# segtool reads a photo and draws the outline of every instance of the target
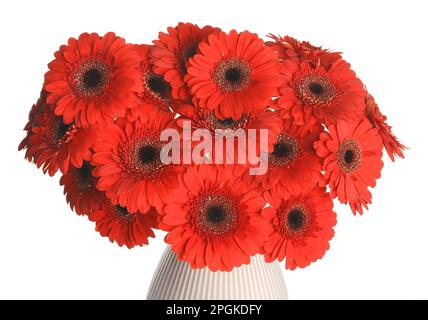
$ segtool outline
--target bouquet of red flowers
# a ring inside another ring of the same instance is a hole
[[[228,271],[250,261],[252,255],[263,254],[267,262],[286,260],[287,269],[304,268],[324,255],[334,234],[336,219],[332,198],[349,205],[353,213],[362,214],[371,202],[369,187],[373,188],[381,175],[383,148],[394,162],[395,157],[403,157],[404,146],[395,137],[373,98],[341,55],[293,38],[269,35],[270,41],[265,42],[257,34],[232,30],[228,33],[210,26],[200,27],[190,23],[180,23],[175,27],[170,27],[149,45],[130,44],[113,33],[103,35],[85,33],[61,46],[48,66],[40,97],[31,110],[25,128],[26,136],[18,148],[27,150],[25,157],[51,176],[60,170],[67,202],[78,215],[84,215],[94,222],[98,232],[120,246],[145,246],[156,228],[167,232],[165,239],[180,260],[186,261],[194,268]]]

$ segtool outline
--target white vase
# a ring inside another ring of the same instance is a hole
[[[147,300],[284,300],[288,298],[285,282],[278,262],[270,263],[265,263],[263,256],[259,255],[252,257],[250,264],[235,268],[230,272],[212,272],[208,268],[200,269],[193,269],[186,263],[178,260],[175,253],[171,251],[170,246],[168,246],[163,254],[162,258],[154,275],[147,296]]]

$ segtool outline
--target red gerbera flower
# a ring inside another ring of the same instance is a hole
[[[135,106],[135,96],[134,91],[138,91],[139,80],[138,63],[138,56],[132,45],[126,44],[124,39],[117,36],[110,32],[101,37],[94,33],[90,34],[86,33],[81,34],[78,39],[70,38],[67,45],[63,45],[55,54],[55,59],[49,65],[49,70],[45,76],[45,87],[49,94],[47,100],[50,104],[55,105],[55,115],[63,115],[65,124],[69,124],[74,121],[77,125],[85,127],[92,124],[113,121],[115,117],[123,117],[127,109]]]
[[[148,108],[158,107],[165,111],[169,112],[172,106],[171,91],[171,86],[161,75],[155,74],[152,70],[152,66],[149,61],[149,51],[152,46],[148,45],[135,45],[135,50],[139,53],[140,78],[142,89],[142,91],[136,94],[140,98],[138,105],[130,110],[130,113],[135,117],[140,117],[147,113]]]
[[[88,215],[90,220],[96,223],[96,230],[104,237],[108,237],[111,242],[116,242],[120,247],[124,245],[130,249],[136,246],[148,245],[148,237],[155,237],[153,230],[152,229],[157,227],[157,218],[155,210],[150,210],[150,212],[144,214],[139,212],[131,213],[124,207],[114,205],[107,199],[105,199],[100,209]]]
[[[271,222],[272,227],[272,231],[264,246],[265,258],[267,262],[271,262],[275,260],[281,261],[286,258],[286,269],[294,270],[298,267],[303,268],[323,257],[325,253],[329,248],[329,241],[334,237],[334,232],[333,228],[336,224],[336,215],[333,211],[333,203],[325,189],[326,188],[315,188],[307,193],[299,196],[284,197],[283,195],[272,192],[265,192],[265,199],[271,205],[263,209],[262,215]]]
[[[320,135],[320,140],[315,142],[314,146],[318,155],[322,158],[325,171],[325,176],[328,181],[332,198],[338,197],[340,203],[349,203],[354,214],[358,211],[361,215],[363,212],[363,206],[368,209],[367,205],[371,202],[371,193],[367,188],[376,186],[376,179],[380,178],[383,165],[382,158],[382,141],[376,128],[374,128],[368,120],[364,119],[362,121],[352,123],[340,122],[336,125],[332,125],[328,127],[329,133],[325,132]]]
[[[200,53],[190,59],[186,79],[192,93],[195,97],[199,107],[212,109],[216,109],[216,115],[220,118],[232,118],[237,121],[244,114],[256,110],[264,109],[276,93],[279,85],[279,79],[278,75],[279,65],[276,54],[264,44],[263,40],[256,35],[246,31],[238,34],[234,29],[228,34],[222,32],[217,35],[209,35],[207,43],[202,43],[199,47]]]
[[[64,187],[64,194],[66,195],[66,199],[72,209],[79,215],[86,215],[100,208],[105,195],[96,188],[97,179],[92,174],[92,167],[89,162],[84,161],[80,168],[71,167],[67,174],[63,175],[60,180],[60,185]]]
[[[241,151],[247,156],[250,148],[250,142],[254,142],[255,146],[255,151],[258,156],[262,152],[273,151],[273,146],[281,129],[282,120],[278,113],[271,110],[259,110],[253,111],[247,114],[243,114],[240,119],[234,120],[231,118],[218,118],[213,110],[196,107],[192,105],[180,105],[175,109],[182,115],[177,121],[178,125],[182,127],[184,121],[191,120],[191,126],[195,129],[208,129],[213,139],[212,143],[214,151],[210,156],[214,160],[216,152],[223,153],[223,160],[229,159],[235,164]],[[227,150],[227,141],[220,146],[216,144],[216,137],[221,138],[229,137],[226,130],[231,130],[231,136],[233,133],[234,143],[233,153]],[[268,134],[267,150],[262,150],[263,146],[260,145],[261,139],[260,130],[266,129]],[[243,145],[237,142],[240,140],[238,132],[242,130],[245,134],[246,141]],[[250,130],[255,130],[255,135],[249,135]],[[224,130],[221,134],[218,130]],[[246,157],[247,164],[249,159]],[[245,148],[240,150],[243,146]]]
[[[299,194],[315,187],[319,184],[324,184],[323,180],[321,159],[317,156],[313,147],[314,140],[317,140],[322,129],[316,125],[308,131],[308,127],[297,126],[291,121],[285,120],[282,129],[275,142],[273,151],[268,156],[268,170],[266,174],[255,176],[257,180],[262,182],[263,191],[272,189],[277,193],[285,195],[290,194]]]
[[[283,110],[284,117],[289,118],[293,118],[298,125],[308,124],[312,124],[318,121],[328,124],[335,123],[340,120],[350,120],[358,118],[362,116],[365,105],[364,101],[365,91],[362,83],[351,69],[349,64],[343,60],[339,60],[332,64],[331,68],[326,69],[321,65],[314,67],[306,62],[298,63],[292,60],[283,62],[281,71],[282,83],[280,90],[280,97],[276,100],[275,104]]]
[[[265,43],[276,51],[281,59],[285,60],[294,59],[300,62],[306,61],[314,67],[321,65],[326,68],[330,68],[332,64],[341,58],[341,53],[337,52],[332,52],[321,47],[314,46],[306,41],[301,41],[289,36],[276,36],[272,34],[267,35],[275,41]]]
[[[33,120],[31,131],[27,141],[27,151],[26,155],[27,159],[34,162],[39,168],[42,167],[44,173],[48,172],[51,177],[60,169],[63,174],[67,173],[70,164],[75,167],[81,167],[84,160],[89,161],[92,155],[90,149],[97,138],[93,128],[81,129],[77,128],[74,124],[65,124],[62,118],[54,114],[52,108],[45,104],[42,111],[38,111]]]
[[[372,95],[367,92],[365,100],[366,106],[365,112],[366,116],[373,126],[377,128],[382,139],[383,144],[386,151],[391,160],[395,162],[395,156],[399,157],[404,158],[404,151],[407,147],[400,143],[398,139],[392,132],[391,127],[387,123],[387,117],[381,113],[379,108]]]
[[[28,121],[25,126],[24,130],[26,134],[25,138],[21,142],[18,147],[18,151],[26,149],[26,153],[25,157],[29,162],[33,161],[32,157],[30,157],[28,153],[29,141],[30,135],[31,137],[33,127],[38,126],[38,114],[43,113],[49,112],[51,106],[46,103],[46,98],[47,92],[44,90],[42,90],[39,98],[35,104],[31,107],[28,117]]]
[[[172,88],[172,95],[174,99],[186,100],[189,96],[188,89],[184,80],[184,74],[186,76],[188,60],[196,54],[199,44],[206,39],[209,34],[218,33],[220,29],[207,26],[201,28],[194,24],[190,23],[180,23],[175,27],[168,27],[168,33],[159,32],[159,40],[153,40],[154,45],[151,50],[151,61],[153,64],[153,70],[158,74],[163,75],[165,79],[169,82]]]
[[[92,162],[95,167],[93,174],[99,178],[97,186],[99,190],[105,191],[107,196],[113,203],[127,208],[131,212],[147,213],[153,205],[158,209],[162,208],[164,199],[168,198],[173,191],[178,185],[177,173],[183,170],[177,165],[161,163],[160,152],[166,142],[160,141],[161,131],[173,125],[173,114],[153,109],[143,118],[135,121],[120,121],[115,124],[111,124],[99,131],[100,141],[94,145],[94,153]]]
[[[167,200],[161,227],[169,232],[165,238],[166,243],[171,244],[173,251],[177,253],[178,259],[188,262],[192,268],[202,268],[206,266],[213,271],[229,271],[233,268],[250,262],[250,257],[260,252],[265,240],[268,225],[262,218],[260,213],[266,202],[257,190],[257,184],[243,184],[239,178],[233,177],[231,168],[227,168],[204,165],[191,167],[183,174],[180,187]]]

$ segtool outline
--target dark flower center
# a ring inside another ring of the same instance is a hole
[[[163,144],[157,140],[159,138],[143,137],[139,136],[141,132],[138,133],[131,139],[121,144],[119,151],[122,163],[128,172],[132,174],[135,179],[142,180],[152,179],[162,174],[167,167],[168,166],[161,162],[160,152]]]
[[[196,200],[191,207],[191,214],[194,216],[193,220],[195,225],[195,228],[205,236],[222,236],[236,229],[238,219],[237,210],[233,202],[228,197],[221,195],[202,195],[200,199]]]
[[[237,83],[241,80],[242,76],[241,70],[235,67],[233,68],[227,69],[225,73],[225,79],[231,83]]]
[[[158,151],[155,146],[150,145],[146,145],[146,146],[141,147],[139,151],[139,158],[142,164],[148,164],[152,163],[156,161],[158,157]]]
[[[359,145],[355,140],[348,139],[339,144],[339,148],[337,153],[337,157],[339,166],[344,173],[352,173],[356,171],[361,164],[362,160],[362,154],[361,149]]]
[[[80,168],[76,168],[73,173],[77,184],[81,187],[84,188],[90,188],[92,185],[92,167],[88,161],[83,161],[82,167]]]
[[[352,163],[354,158],[354,154],[353,150],[346,150],[344,157],[344,159],[347,164],[351,164]]]
[[[239,120],[233,120],[233,118],[225,118],[223,119],[217,118],[213,111],[209,113],[202,115],[202,120],[201,127],[209,129],[215,132],[216,129],[242,129],[246,128],[248,124],[252,118],[252,114],[243,114]]]
[[[214,71],[213,79],[224,92],[229,93],[234,93],[239,92],[246,88],[249,84],[252,70],[249,64],[244,60],[236,58],[232,58],[230,59],[224,60],[218,64]]]
[[[129,213],[127,209],[125,208],[127,207],[123,207],[119,205],[116,205],[115,204],[114,209],[120,216],[125,217],[129,216]]]
[[[62,119],[61,117],[57,117],[57,126],[56,135],[58,139],[59,140],[63,138],[69,130],[71,126],[70,124],[65,124]]]
[[[333,84],[330,80],[326,75],[310,74],[305,77],[297,82],[295,87],[297,94],[305,103],[315,105],[325,104],[329,103],[334,100],[337,95],[336,90]]]
[[[281,234],[288,239],[292,240],[296,240],[300,238],[305,236],[306,231],[310,229],[311,220],[310,211],[304,204],[300,203],[289,204],[285,203],[283,207],[279,209],[279,222],[277,227],[277,231]]]
[[[273,154],[277,157],[286,157],[286,158],[290,157],[290,156],[292,152],[292,147],[290,144],[282,143],[277,143],[274,145],[274,149]]]
[[[291,230],[296,231],[297,231],[301,229],[304,223],[305,217],[304,213],[299,209],[295,208],[297,209],[293,209],[288,213],[287,218],[287,222]]]
[[[73,131],[75,127],[73,124],[65,124],[62,117],[58,116],[59,117],[55,117],[55,121],[51,128],[51,141],[53,145],[57,146],[62,145],[62,144],[67,142],[73,135]]]
[[[83,96],[92,96],[100,94],[110,81],[111,75],[110,71],[106,64],[100,61],[96,61],[88,60],[80,65],[77,69],[74,76],[75,85],[75,89],[77,93]]]
[[[274,149],[269,158],[271,165],[278,167],[287,166],[297,158],[299,154],[299,147],[295,138],[292,137],[285,134],[280,134],[278,137],[277,143],[274,144]]]
[[[312,93],[316,95],[320,95],[324,92],[324,88],[322,84],[314,82],[310,84],[309,85],[309,89]]]
[[[87,71],[85,73],[83,77],[83,81],[86,87],[89,88],[93,88],[99,85],[102,79],[102,75],[100,71],[94,68]]]
[[[216,206],[213,206],[209,208],[208,207],[206,215],[207,221],[214,224],[218,224],[224,221],[226,217],[226,213],[224,209],[220,207]]]
[[[227,127],[231,126],[236,122],[231,118],[226,118],[222,120],[220,119],[218,119],[218,123],[223,126],[227,126]]]
[[[189,59],[194,56],[197,52],[198,43],[192,43],[184,49],[182,50],[181,55],[179,62],[180,69],[183,75],[186,74],[186,65]]]
[[[156,96],[157,96],[162,99],[167,99],[169,96],[171,89],[170,85],[164,80],[162,76],[153,74],[147,74],[146,84],[149,90]]]

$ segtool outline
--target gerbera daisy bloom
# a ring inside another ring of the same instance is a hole
[[[308,132],[308,128],[294,125],[289,119],[283,122],[282,128],[275,142],[273,151],[268,154],[268,170],[266,174],[255,176],[256,179],[262,183],[263,190],[268,190],[272,189],[276,192],[284,195],[291,194],[299,194],[324,183],[321,160],[317,155],[313,147],[313,143],[317,140],[321,131],[320,127],[316,126]]]
[[[66,195],[66,199],[72,209],[79,215],[86,215],[100,208],[105,195],[96,188],[97,179],[92,174],[92,170],[93,168],[88,161],[83,161],[81,168],[71,167],[70,170],[60,178],[60,185],[64,187],[64,194]]]
[[[351,123],[342,121],[335,125],[328,126],[329,133],[325,132],[320,135],[320,139],[313,144],[317,153],[323,160],[323,164],[325,171],[325,176],[329,184],[332,198],[338,197],[340,203],[349,203],[349,204],[355,216],[357,211],[362,215],[364,206],[367,210],[368,206],[371,202],[371,194],[367,187],[375,187],[376,183],[376,179],[380,178],[383,165],[382,158],[382,141],[377,130],[368,120],[364,119],[360,121]]]
[[[154,72],[163,76],[170,84],[172,88],[172,95],[174,99],[186,100],[189,96],[188,91],[184,78],[187,72],[187,66],[188,60],[196,54],[200,43],[205,40],[209,34],[220,32],[220,29],[207,26],[201,28],[194,24],[190,23],[180,23],[175,27],[168,27],[167,33],[159,32],[159,39],[153,41],[154,45],[151,50],[150,54]]]
[[[345,60],[339,60],[332,64],[331,68],[326,69],[321,65],[314,67],[306,62],[298,63],[292,60],[283,62],[281,72],[282,82],[279,98],[275,101],[275,105],[282,109],[284,118],[293,118],[298,125],[313,124],[319,121],[325,124],[333,124],[340,120],[351,120],[362,116],[365,105],[364,101],[365,93],[362,82],[357,78],[354,72],[350,69],[350,65]]]
[[[404,151],[407,147],[400,143],[398,139],[392,132],[391,126],[387,124],[387,117],[381,113],[379,108],[372,95],[367,92],[365,100],[366,106],[365,112],[366,116],[373,126],[377,128],[382,139],[383,144],[386,151],[391,160],[395,162],[395,156],[398,157],[404,158]]]
[[[100,209],[89,214],[89,219],[95,223],[97,232],[99,232],[101,236],[108,237],[111,242],[115,242],[121,247],[124,245],[130,249],[136,246],[141,246],[149,244],[148,239],[150,237],[154,238],[155,235],[152,229],[157,227],[157,220],[156,211],[153,209],[144,214],[139,212],[131,213],[124,207],[118,205],[114,205],[107,199],[105,199],[100,208]]]
[[[263,40],[256,35],[246,31],[239,33],[233,30],[228,34],[222,32],[217,35],[209,35],[206,43],[201,43],[199,47],[200,52],[190,59],[187,71],[186,80],[191,92],[195,97],[199,107],[212,109],[216,109],[217,116],[239,120],[243,114],[256,110],[264,109],[276,93],[279,85],[279,65],[276,53],[264,44]]]
[[[231,132],[236,133],[242,129],[245,133],[247,142],[244,145],[245,151],[250,149],[249,143],[252,137],[248,134],[250,129],[256,130],[255,143],[257,155],[262,151],[273,151],[273,146],[281,129],[282,121],[279,113],[268,110],[256,110],[247,114],[243,114],[240,119],[234,120],[231,118],[218,118],[213,110],[196,107],[192,105],[180,105],[175,110],[181,115],[177,120],[178,125],[183,127],[183,122],[190,120],[193,129],[207,129],[211,133],[213,140],[213,146],[218,147],[215,143],[215,139],[218,134],[218,130],[234,130]],[[268,150],[261,150],[260,139],[260,129],[268,129]],[[235,139],[234,153],[227,156],[236,160],[241,146],[238,142],[237,136]],[[226,153],[226,143],[217,150],[223,153],[223,159],[225,159]],[[225,135],[220,135],[221,139]]]
[[[323,257],[325,253],[329,248],[329,241],[334,237],[334,232],[333,228],[336,224],[336,215],[333,209],[333,203],[325,189],[326,188],[315,188],[306,193],[298,196],[293,196],[285,197],[274,192],[265,192],[265,199],[271,205],[263,209],[262,214],[264,218],[271,222],[272,229],[271,233],[268,237],[264,247],[265,258],[266,262],[271,262],[275,260],[282,261],[286,259],[285,268],[293,270],[298,267],[303,268]]]
[[[151,63],[149,61],[149,51],[152,46],[148,45],[135,45],[135,50],[138,52],[140,60],[139,59],[140,78],[142,89],[142,91],[136,94],[140,98],[137,106],[129,110],[134,117],[140,117],[147,113],[148,108],[158,107],[165,111],[169,112],[172,106],[171,87],[169,83],[164,79],[162,75],[156,74],[153,72]]]
[[[51,106],[46,103],[46,98],[47,92],[44,90],[42,90],[39,98],[35,104],[31,107],[28,117],[28,121],[25,126],[24,130],[26,134],[25,138],[21,142],[18,147],[18,151],[26,149],[26,154],[25,158],[29,161],[34,161],[28,154],[28,142],[31,135],[33,127],[38,126],[38,114],[43,113],[49,112]]]
[[[265,43],[278,53],[280,59],[285,60],[294,59],[300,62],[306,61],[314,67],[321,65],[326,68],[328,68],[335,62],[341,58],[341,53],[337,52],[332,52],[321,47],[314,46],[306,41],[301,41],[289,36],[277,36],[270,34],[267,36],[274,40],[274,42],[270,41]]]
[[[126,208],[132,213],[136,212],[147,213],[153,205],[159,210],[162,208],[164,199],[168,198],[178,185],[177,173],[184,170],[177,165],[161,163],[160,152],[166,142],[160,141],[161,132],[173,125],[173,115],[159,110],[152,109],[145,117],[134,121],[119,121],[99,130],[100,141],[94,145],[94,154],[91,162],[95,167],[92,173],[99,178],[97,185],[98,189],[106,192],[107,197],[114,203]]]
[[[46,108],[45,112],[40,112],[35,116],[34,123],[27,141],[27,151],[26,156],[30,161],[34,161],[38,168],[42,167],[44,173],[48,172],[51,177],[60,169],[63,174],[67,173],[70,165],[80,168],[84,160],[89,161],[91,158],[91,148],[97,137],[92,127],[85,129],[79,129],[75,124],[65,124],[62,117],[56,116],[51,108]]]
[[[233,177],[231,168],[205,165],[191,167],[183,174],[180,187],[167,200],[160,227],[169,232],[165,238],[166,242],[171,245],[179,260],[188,262],[192,268],[202,268],[207,266],[211,271],[229,271],[233,268],[250,262],[250,257],[260,252],[269,228],[267,223],[262,218],[260,213],[265,204],[264,199],[257,190],[257,184],[244,185],[239,178]]]
[[[139,91],[138,55],[130,44],[126,44],[124,39],[117,36],[110,32],[101,37],[95,33],[82,33],[78,39],[70,38],[67,45],[63,45],[55,54],[55,59],[48,65],[50,70],[45,75],[45,87],[49,94],[47,98],[47,102],[55,106],[55,114],[63,117],[66,124],[74,122],[80,126],[87,127],[88,125],[113,121],[115,117],[123,117],[127,109],[135,106],[135,91]]]

